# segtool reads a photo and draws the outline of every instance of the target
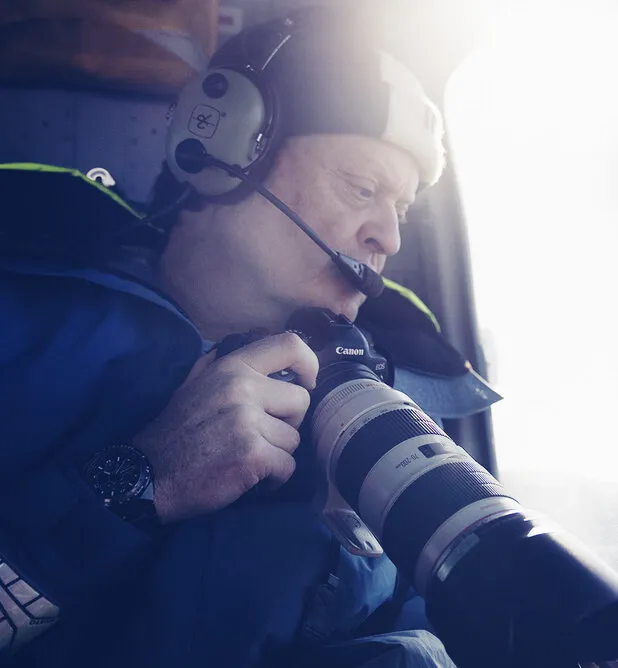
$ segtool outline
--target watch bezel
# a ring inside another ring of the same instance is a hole
[[[146,456],[133,446],[129,444],[117,444],[95,453],[87,463],[84,469],[84,474],[92,490],[102,498],[104,503],[108,507],[118,507],[126,504],[133,500],[141,497],[145,491],[153,482],[152,468]],[[119,456],[130,462],[131,466],[138,468],[138,478],[129,491],[109,497],[101,487],[95,477],[95,469],[102,461],[107,460],[111,456]]]

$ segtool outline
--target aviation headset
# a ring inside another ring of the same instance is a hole
[[[425,95],[419,83],[407,69],[393,58],[363,43],[347,56],[346,64],[338,70],[341,51],[346,49],[343,15],[325,7],[304,8],[285,17],[246,29],[223,44],[212,57],[206,70],[192,80],[181,92],[168,130],[166,152],[168,167],[178,182],[191,185],[204,200],[230,202],[240,200],[253,189],[248,180],[259,183],[264,180],[284,139],[289,135],[325,132],[354,133],[381,138],[399,145],[411,152],[421,166],[421,179],[425,185],[435,182],[443,168],[442,121],[438,110]],[[311,68],[317,72],[316,82],[328,81],[325,87],[306,81],[294,81],[292,90],[281,81],[301,78],[305,59],[312,57]],[[300,71],[281,75],[285,62],[295,58]],[[295,42],[318,44],[309,51],[295,48]],[[224,165],[234,166],[243,179],[224,169]]]
[[[289,16],[247,30],[232,38],[215,53],[207,69],[185,87],[178,100],[167,136],[167,161],[170,169],[178,181],[191,183],[202,197],[211,200],[235,201],[252,189],[237,178],[216,167],[208,166],[208,156],[212,156],[225,163],[239,167],[249,177],[259,182],[265,177],[284,138],[284,130],[276,88],[267,78],[266,73],[270,65],[298,29],[304,26],[304,22]]]

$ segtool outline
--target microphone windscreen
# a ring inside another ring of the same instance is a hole
[[[381,276],[365,264],[361,263],[353,258],[342,253],[338,253],[332,259],[335,264],[341,272],[350,282],[354,287],[368,297],[377,297],[382,293],[384,286]]]
[[[362,279],[362,285],[359,290],[369,298],[374,298],[379,296],[384,291],[384,283],[381,276],[376,272],[365,266],[365,270]]]

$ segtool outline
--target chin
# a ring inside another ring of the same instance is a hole
[[[311,286],[311,293],[305,295],[304,305],[328,309],[332,311],[336,314],[342,314],[352,321],[356,319],[360,307],[367,297],[355,289],[336,271],[329,275],[327,280],[318,285]]]
[[[360,307],[366,299],[366,296],[356,291],[348,291],[348,293],[345,297],[332,300],[332,304],[328,307],[337,314],[341,314],[347,317],[350,321],[355,321]]]

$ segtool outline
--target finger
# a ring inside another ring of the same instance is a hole
[[[294,457],[287,452],[278,448],[272,447],[270,449],[268,463],[268,473],[264,479],[264,483],[267,489],[273,490],[279,487],[289,480],[295,470],[296,464]]]
[[[296,449],[300,442],[300,436],[298,431],[293,426],[277,418],[264,414],[263,419],[259,427],[261,436],[273,446],[292,454]]]
[[[310,394],[304,387],[265,377],[260,383],[259,400],[265,412],[269,415],[284,421],[295,428],[299,427],[310,405]]]
[[[299,384],[309,390],[314,389],[319,366],[318,360],[314,352],[295,334],[287,332],[282,334],[267,337],[231,353],[226,357],[238,359],[263,375],[267,375],[283,369],[292,369],[298,376]]]

